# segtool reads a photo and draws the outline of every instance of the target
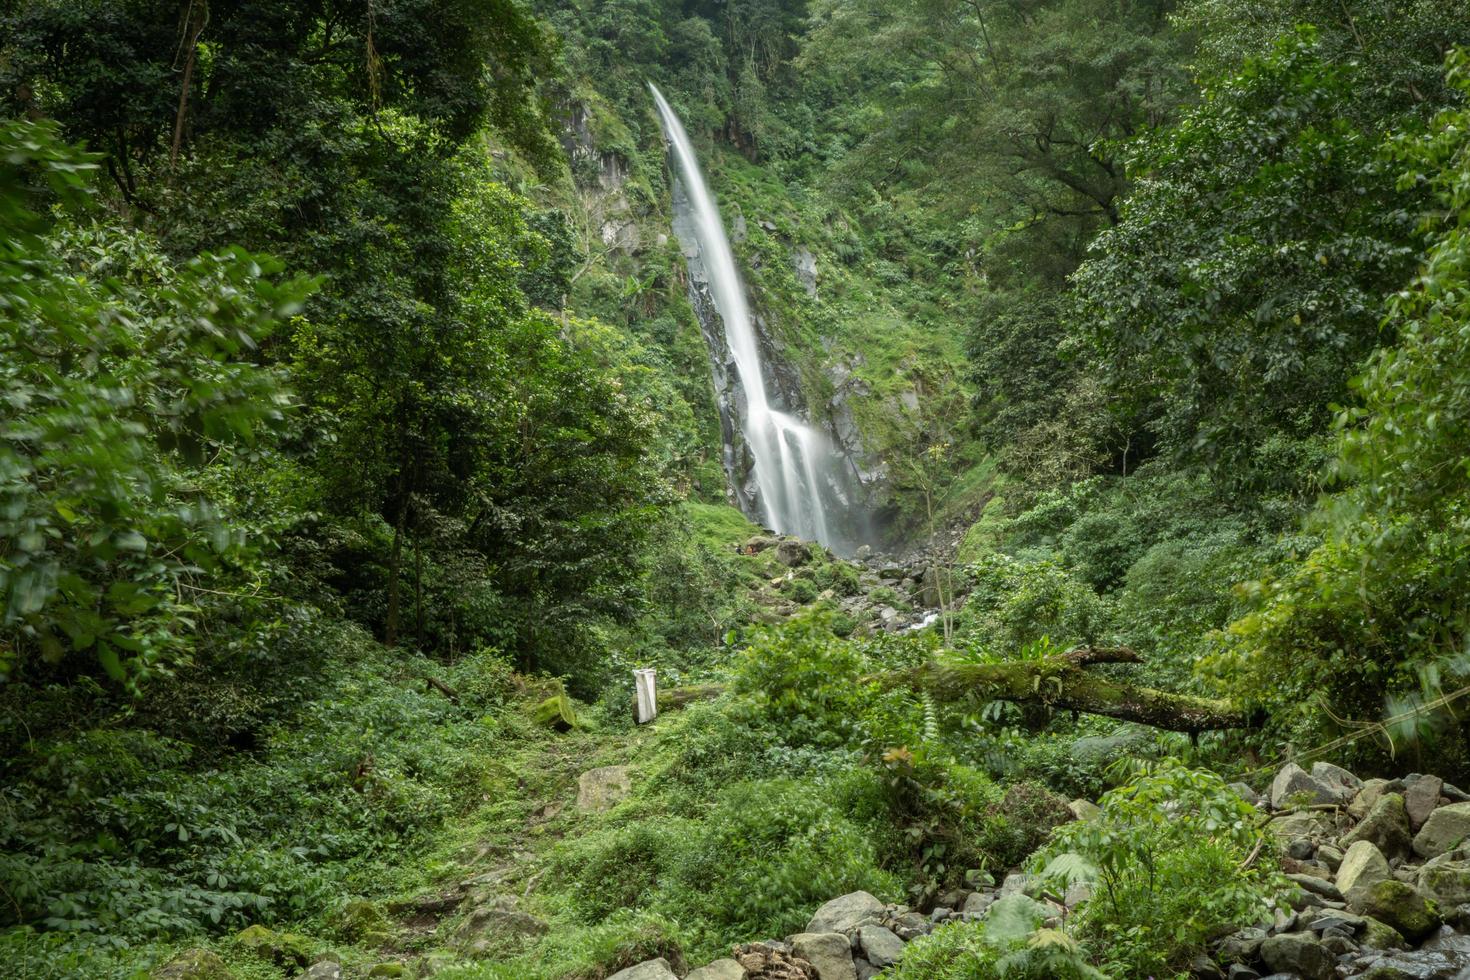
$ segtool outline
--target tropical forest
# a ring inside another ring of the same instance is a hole
[[[1470,0],[0,0],[0,980],[1470,980]]]

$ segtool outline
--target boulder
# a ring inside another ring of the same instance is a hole
[[[741,548],[742,553],[749,555],[753,555],[758,554],[776,545],[777,539],[767,536],[758,535],[749,538]]]
[[[546,933],[549,927],[542,920],[517,909],[515,897],[498,896],[471,909],[455,932],[460,944],[473,952],[484,952],[494,946],[514,942]]]
[[[1316,858],[1324,864],[1334,875],[1338,871],[1344,858],[1344,851],[1332,845],[1323,845],[1318,847],[1315,853]]]
[[[219,956],[213,952],[203,948],[190,948],[179,952],[151,973],[152,980],[234,980],[234,975]]]
[[[1354,829],[1340,839],[1341,846],[1348,847],[1359,841],[1369,841],[1375,844],[1384,855],[1390,858],[1407,856],[1412,851],[1413,841],[1403,796],[1397,793],[1387,793],[1382,796]]]
[[[862,926],[858,933],[859,942],[865,959],[875,967],[882,969],[897,963],[902,956],[905,948],[904,941],[892,931],[882,926]]]
[[[805,564],[811,560],[812,555],[809,546],[801,540],[792,538],[785,538],[780,541],[776,548],[776,558],[783,565],[794,568]]]
[[[532,712],[533,721],[540,726],[552,728],[557,731],[569,731],[577,726],[577,719],[575,709],[569,697],[563,693],[547,698],[535,707]]]
[[[1365,897],[1373,885],[1392,877],[1391,870],[1385,857],[1372,842],[1364,840],[1356,842],[1347,851],[1337,872],[1337,887],[1351,906],[1357,906],[1360,899]]]
[[[1260,948],[1267,936],[1266,930],[1256,927],[1246,927],[1224,938],[1220,943],[1217,951],[1220,961],[1227,962],[1251,963],[1258,957]]]
[[[1417,880],[1418,890],[1442,908],[1449,908],[1470,903],[1470,861],[1444,861],[1436,860],[1428,863],[1419,872]]]
[[[1413,851],[1424,858],[1432,858],[1452,849],[1461,841],[1470,836],[1470,803],[1458,803],[1436,808],[1413,839]]]
[[[1364,915],[1377,919],[1393,928],[1410,942],[1417,942],[1439,926],[1440,918],[1436,908],[1411,886],[1396,879],[1388,879],[1372,885],[1357,903]]]
[[[1276,838],[1285,843],[1300,839],[1313,840],[1324,840],[1332,836],[1333,832],[1331,823],[1324,814],[1317,812],[1297,812],[1282,816],[1273,817],[1268,823],[1266,829]]]
[[[857,891],[831,900],[820,907],[809,922],[805,931],[810,934],[825,933],[839,933],[850,936],[864,925],[881,925],[885,911],[883,903],[866,891]]]
[[[1310,874],[1290,873],[1285,876],[1307,892],[1332,901],[1342,901],[1344,897],[1337,886],[1325,878]]]
[[[684,980],[745,980],[748,972],[736,960],[729,958],[723,958],[692,971],[686,976]]]
[[[809,962],[815,970],[816,980],[856,980],[857,975],[850,941],[846,935],[836,932],[808,933],[794,935],[790,940],[795,955]]]
[[[1369,949],[1388,950],[1405,948],[1407,944],[1401,933],[1391,926],[1373,917],[1365,917],[1365,925],[1358,939],[1362,946]]]
[[[1398,782],[1379,778],[1374,778],[1366,781],[1347,808],[1349,815],[1356,819],[1363,819],[1378,800],[1385,793],[1397,791],[1394,785]]]
[[[656,958],[624,969],[612,975],[608,980],[679,980],[666,959],[662,958]]]
[[[1067,804],[1069,809],[1077,821],[1090,821],[1102,813],[1100,807],[1088,800],[1079,798]]]
[[[334,960],[320,960],[298,976],[295,980],[342,980],[343,969],[340,963]]]
[[[961,911],[962,916],[967,920],[975,920],[983,917],[996,899],[995,892],[974,892],[966,898]]]
[[[270,960],[279,966],[305,967],[311,960],[311,941],[299,934],[287,932],[276,932],[262,925],[257,924],[246,928],[235,936],[235,943],[261,958]]]
[[[1335,974],[1335,958],[1316,936],[1309,933],[1289,933],[1269,937],[1262,942],[1259,955],[1269,968],[1276,972],[1291,974],[1307,980],[1330,980]]]
[[[1436,776],[1424,775],[1408,786],[1404,793],[1405,804],[1411,830],[1416,833],[1421,829],[1432,813],[1438,806],[1443,785],[1443,780]]]
[[[1269,794],[1270,804],[1273,810],[1280,810],[1295,802],[1304,801],[1310,804],[1332,803],[1338,801],[1337,791],[1308,773],[1295,763],[1288,763],[1277,775],[1271,785]]]
[[[409,975],[407,966],[403,963],[395,961],[384,961],[376,964],[367,971],[367,978],[377,978],[377,980],[402,980]]]
[[[1255,791],[1247,784],[1243,782],[1232,782],[1227,787],[1248,804],[1254,807],[1259,807],[1262,803],[1266,802],[1265,797]]]
[[[1327,762],[1317,762],[1312,765],[1311,773],[1312,777],[1326,785],[1336,793],[1338,803],[1346,804],[1352,801],[1363,787],[1363,781],[1349,771]]]
[[[628,767],[624,765],[615,765],[588,770],[579,776],[578,785],[577,808],[585,811],[598,812],[607,810],[627,796],[631,789],[631,784]]]

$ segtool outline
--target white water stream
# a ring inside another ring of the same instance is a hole
[[[680,120],[658,89],[649,83],[680,177],[687,190],[696,242],[681,242],[687,249],[696,246],[707,270],[712,301],[723,323],[726,342],[745,396],[745,412],[740,425],[752,458],[757,504],[765,523],[778,532],[835,546],[825,498],[837,486],[838,460],[825,434],[793,415],[773,408],[768,395],[755,323],[717,206],[702,176],[694,150]]]

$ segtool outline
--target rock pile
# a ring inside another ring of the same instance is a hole
[[[928,933],[939,920],[912,910],[906,906],[885,904],[867,892],[859,891],[830,900],[818,909],[802,932],[785,939],[743,944],[732,950],[732,956],[690,972],[684,980],[868,980],[899,960],[908,941]],[[666,961],[661,959],[641,963],[613,975],[609,980],[679,980]]]
[[[1309,771],[1293,763],[1280,770],[1263,796],[1241,783],[1232,788],[1269,816],[1265,831],[1283,850],[1282,868],[1297,887],[1289,911],[1281,910],[1271,925],[1241,929],[1218,942],[1213,962],[1199,964],[1197,976],[1235,980],[1300,977],[1309,980],[1357,977],[1388,980],[1470,980],[1470,936],[1460,933],[1470,927],[1470,796],[1435,776],[1415,773],[1399,779],[1361,779],[1337,766],[1318,761]]]

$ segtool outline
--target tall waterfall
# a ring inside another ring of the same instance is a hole
[[[828,509],[844,505],[845,471],[826,434],[772,403],[755,323],[719,212],[699,169],[697,158],[683,125],[660,91],[650,82],[650,88],[688,200],[676,202],[676,212],[682,204],[689,212],[675,229],[687,254],[701,259],[708,278],[710,296],[723,324],[725,340],[745,401],[739,424],[752,459],[756,490],[754,503],[765,523],[777,531],[820,542],[841,552],[848,549],[840,528],[833,528]]]

